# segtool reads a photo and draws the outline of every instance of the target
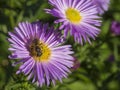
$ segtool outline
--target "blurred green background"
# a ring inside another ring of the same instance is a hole
[[[66,44],[71,44],[73,47],[74,52],[75,50],[75,55],[76,59],[80,62],[80,66],[77,70],[72,69],[71,68],[72,72],[69,76],[68,79],[63,79],[63,83],[62,84],[58,82],[56,86],[55,87],[51,86],[49,87],[43,86],[42,88],[38,87],[30,82],[26,80],[26,78],[23,74],[17,75],[15,74],[18,67],[13,67],[11,63],[15,61],[13,60],[8,59],[8,55],[10,54],[9,50],[8,52],[9,44],[7,40],[9,31],[13,31],[15,26],[20,22],[24,21],[28,21],[32,22],[38,20],[40,20],[44,22],[48,22],[52,24],[55,19],[55,18],[50,15],[46,14],[44,11],[45,8],[49,8],[51,6],[48,4],[48,0],[0,0],[0,90],[120,90],[120,36],[116,36],[111,33],[110,31],[111,21],[116,20],[116,21],[120,21],[120,0],[111,0],[111,2],[109,10],[102,16],[102,21],[101,32],[97,39],[94,42],[92,39],[92,46],[87,43],[83,46],[80,45],[74,42],[73,38],[69,37],[66,42]]]

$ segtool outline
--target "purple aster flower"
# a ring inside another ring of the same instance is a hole
[[[111,32],[116,35],[120,35],[120,22],[114,21],[113,20],[111,27]]]
[[[92,0],[49,0],[49,3],[55,8],[51,9],[46,9],[46,12],[53,15],[53,16],[58,17],[58,20],[55,21],[55,23],[59,23],[62,22],[61,27],[60,25],[60,29],[64,29],[64,36],[66,37],[69,31],[72,36],[74,36],[75,41],[81,44],[83,44],[83,39],[86,43],[88,41],[90,44],[90,38],[95,39],[95,38],[99,33],[100,30],[98,29],[98,26],[102,25],[99,23],[102,21],[98,20],[101,18],[96,14],[98,14],[96,6],[90,1]]]
[[[51,81],[55,86],[55,81],[58,80],[61,82],[62,82],[62,78],[66,78],[68,74],[69,72],[70,74],[70,68],[73,67],[73,62],[74,58],[70,55],[73,54],[73,51],[71,51],[71,45],[64,45],[60,46],[63,42],[61,33],[56,30],[52,27],[48,27],[48,24],[42,24],[39,22],[31,23],[25,22],[21,22],[23,23],[19,23],[18,27],[15,27],[15,31],[12,33],[13,32],[9,32],[10,38],[8,38],[8,39],[11,44],[11,48],[8,49],[12,52],[12,55],[8,56],[12,59],[18,59],[18,61],[14,63],[16,64],[14,65],[21,63],[21,65],[16,73],[19,74],[19,73],[23,73],[28,76],[28,80],[31,79],[33,83],[37,83],[38,86],[42,86],[43,84],[50,85]]]
[[[93,2],[97,7],[98,12],[100,15],[104,13],[106,10],[107,12],[110,2],[110,0],[92,0]]]

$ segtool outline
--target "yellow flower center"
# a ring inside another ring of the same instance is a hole
[[[30,55],[34,57],[33,58],[37,61],[43,62],[44,61],[48,61],[51,54],[51,51],[46,44],[42,42],[37,39],[34,39],[30,45],[29,47]]]
[[[66,16],[69,21],[75,24],[78,24],[80,21],[82,17],[81,16],[79,12],[79,11],[76,10],[72,8],[68,8],[65,13],[66,13]]]

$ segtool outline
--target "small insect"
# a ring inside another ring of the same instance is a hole
[[[42,55],[42,51],[39,45],[40,45],[38,39],[34,39],[31,44],[30,47],[30,49],[31,55],[39,57]]]
[[[40,46],[35,46],[35,50],[37,54],[37,56],[41,56],[42,54],[42,52],[40,48],[38,47]]]

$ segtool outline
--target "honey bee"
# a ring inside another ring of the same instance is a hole
[[[41,56],[42,54],[42,52],[40,48],[38,47],[40,46],[35,46],[35,50],[37,54],[37,56]]]
[[[32,41],[32,45],[30,45],[30,51],[32,54],[33,55],[37,56],[38,57],[42,55],[42,51],[39,46],[39,43],[37,39],[35,39]]]

